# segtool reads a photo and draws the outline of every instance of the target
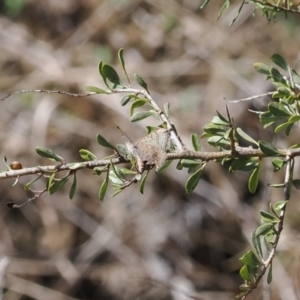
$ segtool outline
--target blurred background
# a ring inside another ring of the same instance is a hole
[[[270,161],[265,161],[257,194],[251,196],[247,190],[247,180],[250,174],[239,172],[232,174],[218,164],[210,162],[203,179],[192,194],[186,195],[184,186],[189,174],[175,169],[176,162],[163,174],[150,173],[144,195],[139,194],[138,186],[133,185],[114,198],[110,197],[113,191],[109,190],[104,202],[98,201],[98,190],[105,176],[93,176],[91,170],[83,170],[77,173],[77,190],[73,200],[68,197],[71,182],[53,196],[45,195],[20,209],[13,210],[6,207],[7,202],[22,203],[34,195],[24,191],[23,185],[36,177],[21,178],[17,186],[11,187],[12,179],[0,181],[0,298],[5,300],[138,299],[148,300],[229,299],[238,293],[241,280],[238,273],[241,265],[237,259],[249,249],[251,232],[259,225],[259,209],[268,209],[268,203],[282,200],[282,191],[267,189],[267,183],[282,181],[283,174],[273,174]],[[122,72],[117,57],[118,49],[123,47],[129,77],[137,72],[147,82],[153,97],[161,107],[168,101],[171,105],[171,119],[186,146],[191,149],[189,137],[192,132],[201,135],[203,126],[211,120],[217,110],[225,115],[227,103],[236,124],[255,139],[264,139],[282,148],[298,141],[295,129],[287,141],[284,137],[273,140],[272,129],[262,132],[257,116],[247,109],[264,110],[268,100],[263,98],[231,105],[226,100],[242,98],[271,91],[272,87],[252,68],[255,62],[270,63],[269,57],[276,52],[282,54],[296,70],[299,66],[299,16],[279,16],[276,23],[268,24],[259,11],[253,19],[253,6],[247,4],[233,27],[228,26],[236,14],[241,1],[230,1],[232,5],[217,22],[217,17],[222,1],[213,1],[203,11],[198,9],[203,1],[191,0],[112,0],[108,1],[92,0],[1,0],[0,8],[0,97],[19,89],[47,89],[81,93],[88,84],[104,88],[97,66],[100,59]],[[7,157],[9,163],[18,160],[26,167],[52,164],[35,154],[35,146],[49,147],[70,162],[82,161],[78,152],[82,148],[92,150],[100,159],[112,153],[98,145],[95,138],[98,132],[114,144],[125,143],[117,125],[134,140],[145,135],[145,126],[154,124],[150,118],[136,124],[129,121],[129,108],[120,106],[121,95],[74,98],[62,95],[30,93],[13,96],[0,103],[0,155]],[[294,190],[273,270],[273,283],[269,286],[264,281],[248,299],[300,299],[299,230],[299,194]],[[34,185],[35,190],[42,190],[46,183],[42,181]],[[213,151],[204,140],[202,144],[203,151]]]

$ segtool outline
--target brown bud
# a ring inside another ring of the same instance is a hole
[[[23,168],[21,163],[17,161],[15,161],[11,163],[10,166],[12,170],[16,170],[21,169]]]

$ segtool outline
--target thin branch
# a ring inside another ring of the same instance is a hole
[[[40,198],[41,195],[47,191],[47,189],[45,189],[41,191],[36,194],[31,198],[30,198],[26,201],[21,204],[17,204],[13,202],[10,202],[6,203],[9,208],[14,208],[12,209],[20,208],[34,200]]]
[[[240,99],[232,100],[227,100],[228,102],[233,103],[238,103],[244,101],[249,101],[263,97],[272,95],[276,92],[274,90],[273,92],[269,92],[257,95],[256,95],[249,97]],[[224,99],[226,100],[225,97]]]
[[[15,94],[30,93],[40,93],[57,94],[61,94],[73,97],[85,97],[95,95],[99,93],[93,92],[85,93],[83,94],[73,93],[57,90],[52,90],[34,89],[32,90],[23,90],[15,91],[6,95],[5,97],[1,98],[0,97],[0,101],[3,101],[10,97],[10,96]],[[112,92],[108,91],[107,91],[108,94]]]
[[[251,289],[248,290],[246,294],[243,295],[242,300],[246,298],[258,285],[260,281],[269,267],[271,267],[271,265],[275,256],[277,247],[279,242],[281,233],[283,229],[283,224],[287,205],[286,204],[280,209],[279,221],[277,225],[277,229],[275,237],[272,248],[267,259],[264,263],[264,265],[260,273],[255,282],[251,285]],[[292,159],[291,155],[287,155],[286,158],[286,167],[284,185],[284,200],[287,201],[290,199],[291,173],[291,168],[293,159]]]

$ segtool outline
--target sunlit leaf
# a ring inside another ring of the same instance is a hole
[[[259,179],[260,166],[256,168],[255,168],[250,177],[248,183],[248,188],[250,192],[250,193],[254,194],[256,191],[258,185]]]
[[[134,112],[135,109],[139,107],[141,107],[147,103],[149,101],[146,99],[138,99],[134,101],[133,101],[130,108],[130,116],[132,116]]]
[[[109,174],[108,171],[106,177],[99,190],[99,199],[102,201],[104,198],[106,194],[109,180]]]
[[[80,149],[79,152],[80,155],[82,159],[87,160],[97,160],[97,159],[96,155],[91,152],[88,150],[84,149]]]
[[[270,70],[271,68],[265,64],[261,63],[255,63],[254,66],[255,70],[259,73],[263,74],[268,75],[270,74]]]
[[[194,133],[191,134],[191,139],[193,147],[195,151],[201,151],[201,148],[200,139],[198,135]]]

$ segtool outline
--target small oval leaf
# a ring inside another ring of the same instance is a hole
[[[88,150],[84,149],[80,149],[79,152],[80,155],[82,159],[87,160],[97,160],[97,159],[96,155],[91,152]]]
[[[70,187],[69,197],[72,201],[73,198],[76,190],[77,183],[76,172],[74,172],[73,177],[73,182],[71,188]]]
[[[116,149],[113,145],[106,140],[102,135],[98,134],[97,134],[96,138],[98,143],[102,146],[105,147],[113,149]]]
[[[110,81],[115,85],[121,85],[121,82],[119,76],[113,67],[107,64],[104,64],[102,67],[102,72],[106,78]]]
[[[70,177],[70,175],[67,176],[55,181],[53,181],[53,183],[48,190],[50,195],[54,194],[57,190],[64,186],[69,179]]]
[[[288,65],[283,57],[279,54],[274,54],[271,56],[271,60],[277,65],[286,71],[288,71]]]
[[[258,184],[259,180],[259,176],[260,166],[256,168],[255,168],[250,177],[248,183],[248,188],[250,192],[250,193],[254,194],[256,191]]]
[[[282,155],[278,150],[276,147],[269,143],[265,141],[260,140],[259,142],[258,140],[259,147],[260,149],[265,155],[270,156],[278,156]]]
[[[185,188],[187,193],[189,193],[193,191],[196,187],[198,184],[198,183],[202,176],[206,164],[205,164],[200,168],[193,174],[189,177],[186,183]]]
[[[37,154],[43,157],[56,161],[63,163],[65,163],[64,159],[60,156],[56,154],[50,149],[49,149],[42,147],[35,147]]]
[[[148,90],[148,86],[146,82],[137,74],[134,74],[134,78],[136,79],[136,82],[148,92],[149,92]]]
[[[132,116],[134,112],[134,111],[136,108],[141,107],[148,102],[146,99],[138,99],[134,101],[133,101],[130,108],[130,116]]]
[[[108,180],[109,173],[108,171],[105,179],[100,188],[99,193],[99,199],[102,201],[103,200],[105,196],[107,191],[108,184],[109,178]]]
[[[256,145],[257,147],[258,145],[258,144],[254,139],[244,132],[241,128],[237,128],[237,132],[242,138],[251,143]]]
[[[136,122],[146,118],[155,114],[154,112],[144,111],[140,112],[138,112],[133,114],[130,119],[131,122]]]
[[[268,75],[270,74],[270,70],[271,68],[265,64],[261,63],[255,63],[254,66],[255,70],[259,73],[263,74]]]
[[[139,189],[140,189],[140,193],[143,194],[144,192],[144,188],[146,181],[147,178],[149,173],[149,169],[147,172],[143,177],[141,181]]]
[[[200,139],[198,135],[194,133],[191,134],[191,139],[193,147],[195,151],[201,151],[201,148]]]

